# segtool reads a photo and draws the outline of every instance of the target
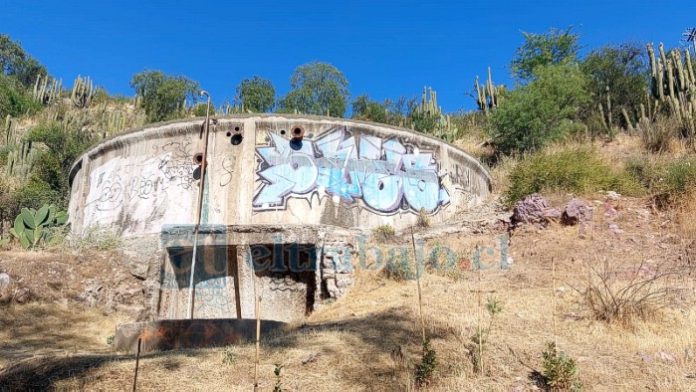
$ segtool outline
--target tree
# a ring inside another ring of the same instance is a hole
[[[621,113],[623,108],[629,115],[635,113],[640,104],[644,102],[646,90],[648,86],[648,68],[643,49],[635,45],[625,44],[613,47],[609,46],[591,52],[581,63],[581,69],[587,77],[589,82],[589,90],[596,101],[606,105],[606,94],[610,95],[612,106],[610,115],[623,126],[627,125],[625,120]],[[633,120],[638,116],[632,116]]]
[[[581,110],[590,102],[587,79],[576,64],[561,64],[535,68],[536,79],[528,84],[506,93],[498,108],[491,114],[492,139],[499,152],[506,153],[521,152],[539,149],[551,141],[561,139],[574,128],[582,127],[575,120],[579,119]]]
[[[290,80],[291,84],[291,90],[280,102],[281,110],[288,112],[297,111],[308,114],[326,115],[342,117],[346,110],[348,95],[348,82],[344,75],[337,68],[330,64],[319,62],[313,62],[297,67]]]
[[[69,197],[69,171],[76,158],[97,140],[92,133],[81,131],[78,127],[70,128],[64,124],[56,122],[40,124],[30,130],[24,140],[35,144],[40,143],[45,147],[41,152],[32,168],[30,182],[34,189],[45,189],[42,200],[46,203],[55,203],[64,207]]]
[[[414,111],[416,105],[415,98],[409,99],[405,97],[399,97],[395,102],[390,99],[385,99],[382,103],[372,100],[365,94],[357,97],[352,103],[352,116],[354,119],[370,121],[399,126],[404,126],[410,121],[409,117]]]
[[[275,90],[271,82],[258,76],[255,76],[251,79],[245,79],[240,82],[236,89],[236,100],[241,106],[243,110],[257,113],[262,112],[268,112],[272,110],[275,105]]]
[[[33,99],[27,89],[23,87],[19,81],[14,78],[0,74],[0,119],[4,119],[8,114],[14,117],[37,111],[41,105]]]
[[[39,75],[44,76],[48,74],[46,68],[35,59],[26,53],[19,43],[14,41],[7,34],[0,34],[0,69],[3,74],[14,77],[18,81],[25,87],[32,87]]]
[[[197,100],[197,95],[200,88],[199,83],[182,76],[169,76],[160,71],[151,71],[147,70],[134,75],[130,83],[131,87],[135,90],[136,94],[142,97],[142,104],[148,117],[148,121],[153,122],[179,118],[183,115],[183,110],[186,102],[195,103]]]
[[[545,33],[539,34],[524,32],[522,33],[525,40],[524,44],[517,49],[515,57],[512,62],[512,69],[513,73],[518,79],[527,81],[533,79],[536,68],[554,64],[561,64],[576,61],[579,49],[577,34],[572,33],[572,27],[566,30],[552,29]]]

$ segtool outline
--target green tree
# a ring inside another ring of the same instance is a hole
[[[14,78],[0,74],[0,119],[4,119],[8,114],[14,117],[29,113],[33,113],[39,109],[41,105],[33,99],[26,89]]]
[[[344,75],[337,68],[330,64],[319,62],[313,62],[297,67],[290,80],[291,90],[280,102],[281,110],[288,112],[296,110],[302,113],[342,117],[346,110],[348,95],[348,82]]]
[[[360,120],[370,121],[399,126],[404,126],[410,122],[409,116],[413,113],[416,103],[415,98],[400,97],[394,101],[390,99],[385,99],[382,103],[371,99],[365,94],[357,97],[352,103],[352,118]]]
[[[193,103],[197,102],[197,95],[200,88],[199,83],[182,76],[169,76],[160,71],[151,71],[147,70],[134,75],[130,83],[131,87],[135,90],[136,94],[142,97],[142,104],[148,117],[148,121],[155,122],[178,118],[183,116],[184,105],[187,101]]]
[[[578,40],[578,36],[572,32],[572,28],[561,30],[554,28],[545,33],[539,34],[523,32],[525,42],[517,49],[515,57],[512,62],[512,70],[514,75],[521,80],[530,80],[534,78],[536,68],[554,64],[561,64],[576,61],[579,49]]]
[[[258,113],[268,112],[272,110],[275,105],[275,90],[271,82],[258,76],[255,76],[251,79],[245,79],[240,82],[236,89],[236,100],[243,110]]]
[[[505,94],[505,98],[491,116],[492,139],[499,152],[506,154],[534,150],[542,147],[549,142],[562,138],[575,128],[583,126],[575,122],[580,116],[581,110],[591,101],[585,76],[576,64],[563,64],[535,68],[536,79],[528,84]]]
[[[0,69],[3,74],[14,77],[18,81],[25,87],[31,87],[35,82],[37,77],[40,75],[44,76],[48,74],[46,68],[35,59],[26,53],[19,42],[13,41],[7,34],[0,34]]]
[[[587,77],[589,82],[588,87],[596,102],[606,103],[607,94],[610,95],[612,105],[611,112],[612,118],[623,126],[627,125],[625,120],[621,113],[623,108],[630,115],[632,120],[638,118],[635,114],[636,110],[645,99],[645,95],[648,87],[648,72],[647,63],[643,49],[635,45],[625,44],[616,47],[609,46],[592,51],[581,63],[581,69]]]
[[[25,139],[31,143],[43,145],[45,148],[37,158],[31,172],[30,182],[37,193],[43,192],[42,203],[54,203],[64,207],[69,197],[69,171],[76,158],[96,141],[94,136],[90,133],[75,129],[68,128],[61,123],[53,122],[38,125],[30,130]]]

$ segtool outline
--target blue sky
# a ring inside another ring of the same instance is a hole
[[[20,1],[0,0],[0,31],[20,41],[26,49],[67,85],[79,74],[91,76],[95,82],[114,94],[133,95],[129,82],[132,75],[145,69],[158,69],[167,73],[185,75],[200,82],[218,104],[234,97],[235,86],[244,78],[259,75],[272,80],[280,96],[288,91],[290,75],[296,66],[313,60],[326,61],[338,67],[348,78],[352,97],[365,93],[379,100],[391,97],[419,95],[424,84],[438,91],[439,104],[447,111],[474,108],[474,101],[469,95],[476,75],[483,77],[490,64],[496,83],[511,84],[509,64],[515,50],[522,42],[521,31],[542,32],[551,27],[565,28],[572,25],[580,35],[584,52],[606,44],[629,42],[643,43],[664,41],[667,46],[679,45],[682,31],[696,25],[696,1],[511,1],[462,1],[442,2],[414,1],[247,1],[243,2],[183,1]]]

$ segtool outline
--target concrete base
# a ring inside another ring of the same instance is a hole
[[[219,347],[254,340],[256,331],[256,320],[252,319],[182,319],[178,320],[164,320],[118,325],[114,341],[114,348],[118,351],[137,352],[138,339],[141,338],[141,352],[149,352],[188,348]],[[286,324],[282,322],[267,320],[261,320],[261,332],[262,336],[272,331],[280,328]]]

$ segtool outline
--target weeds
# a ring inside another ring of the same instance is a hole
[[[628,325],[637,318],[644,319],[654,318],[655,312],[668,305],[669,289],[661,282],[672,275],[678,274],[677,270],[658,265],[647,264],[643,259],[635,269],[619,271],[610,267],[608,261],[605,257],[599,269],[589,265],[587,287],[581,292],[587,305],[596,319],[610,323],[617,322],[624,325]],[[620,277],[628,278],[628,282],[620,282]]]
[[[426,386],[431,382],[433,373],[437,365],[437,355],[435,350],[431,347],[429,337],[422,343],[423,352],[421,362],[415,366],[415,381],[417,386],[421,387]]]
[[[489,322],[486,328],[481,327],[481,325],[477,326],[475,333],[470,338],[470,343],[468,347],[475,373],[483,373],[484,369],[483,363],[485,348],[494,325],[495,320],[498,314],[502,312],[502,306],[499,300],[493,297],[489,297],[485,307],[489,317]]]
[[[420,208],[417,219],[416,226],[422,228],[426,228],[430,227],[430,220],[424,208]]]
[[[529,156],[517,164],[511,172],[509,177],[510,185],[505,194],[505,202],[510,205],[530,194],[556,191],[580,194],[612,190],[628,195],[636,195],[642,193],[642,189],[637,181],[627,173],[614,171],[609,164],[603,162],[593,149],[585,147],[562,147],[558,150],[548,150]]]
[[[237,358],[236,349],[232,346],[226,347],[222,354],[222,360],[223,364],[231,365],[234,364]]]
[[[282,369],[284,366],[280,364],[275,364],[274,372],[275,378],[275,383],[274,387],[273,392],[281,392],[283,391],[282,386],[282,380],[281,373]]]
[[[81,250],[97,250],[102,251],[113,250],[119,248],[121,244],[121,238],[109,228],[100,226],[93,226],[88,228],[84,234],[73,241],[72,246]]]
[[[373,230],[373,236],[378,240],[382,242],[387,242],[391,240],[395,235],[395,229],[391,225],[386,224],[375,227]]]
[[[544,380],[548,388],[552,391],[582,391],[582,385],[577,377],[577,367],[575,361],[563,352],[558,351],[555,343],[549,342],[546,346],[546,350],[542,352],[543,364],[543,372]]]
[[[648,120],[650,119],[644,117],[638,122],[637,126],[644,148],[649,151],[655,153],[667,152],[674,136],[677,125],[674,119],[670,117],[659,116],[653,121]]]

